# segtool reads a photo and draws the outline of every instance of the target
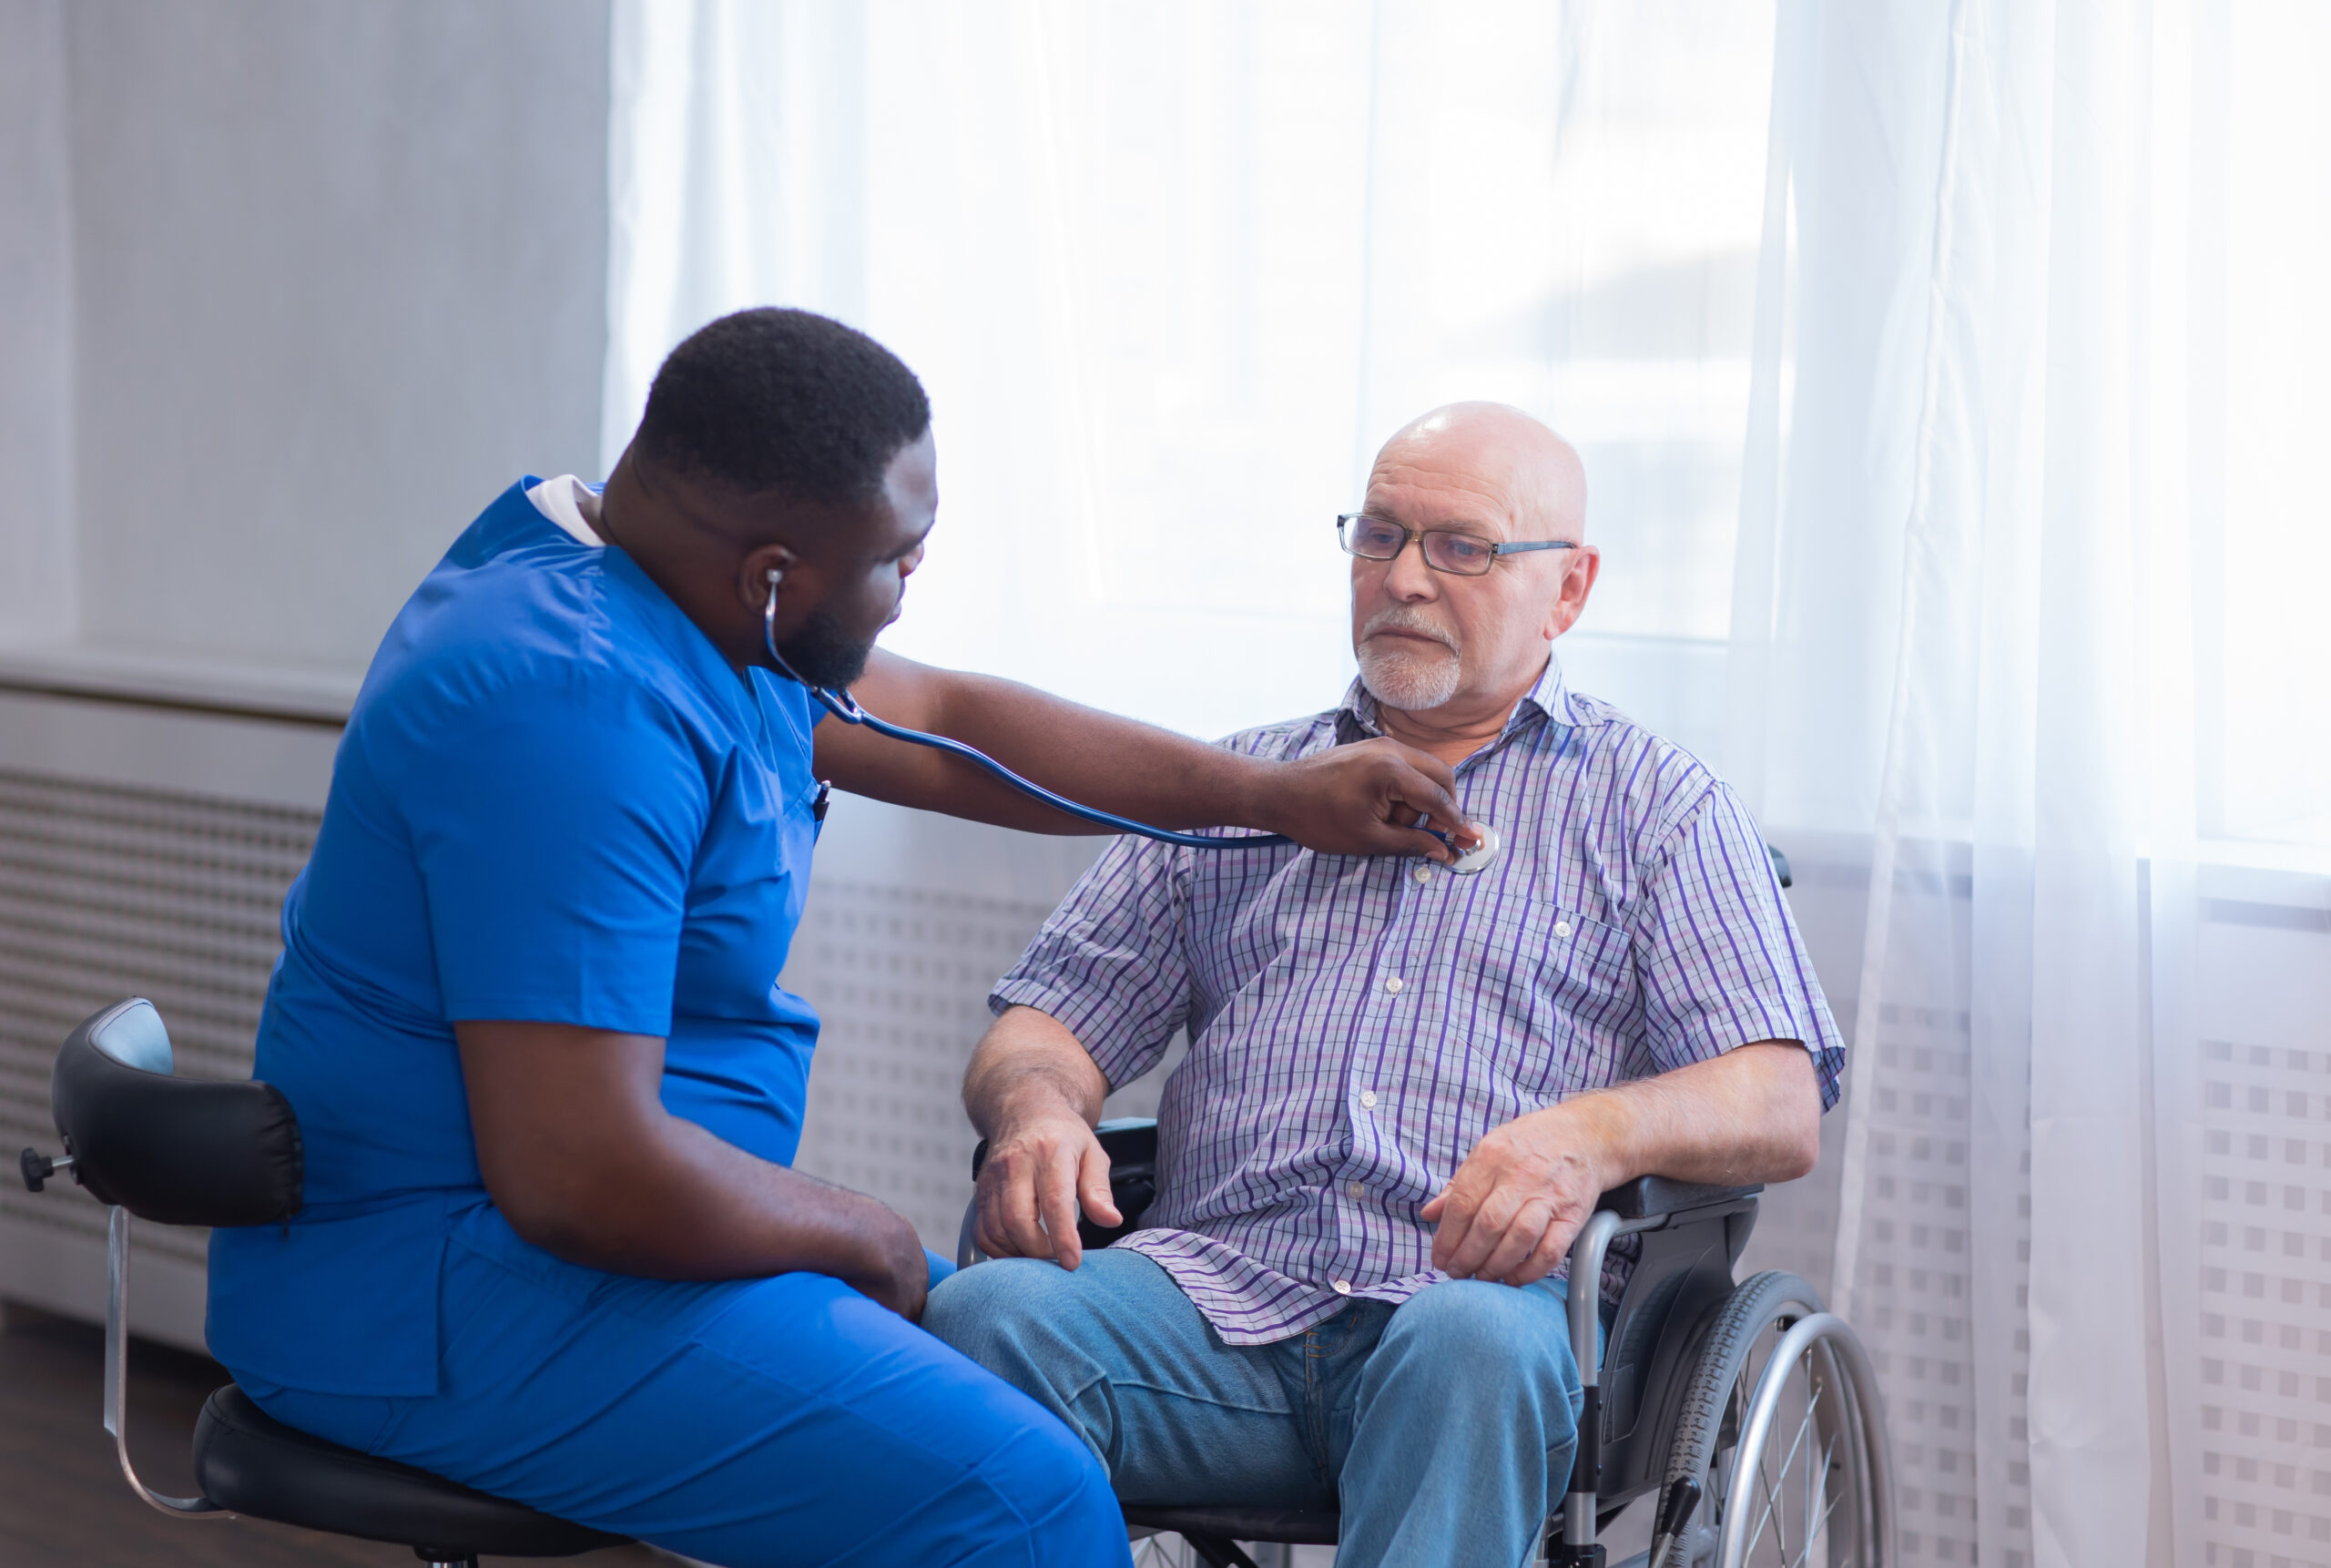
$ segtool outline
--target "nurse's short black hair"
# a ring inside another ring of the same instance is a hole
[[[836,321],[806,311],[763,307],[736,312],[704,326],[671,351],[655,378],[636,441],[640,455],[666,472],[748,494],[778,492],[798,500],[857,507],[870,505],[880,494],[884,471],[901,449],[930,430],[929,402],[916,376],[901,360],[871,338]]]

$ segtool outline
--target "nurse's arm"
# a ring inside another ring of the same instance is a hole
[[[669,1279],[718,1280],[805,1271],[834,1276],[911,1320],[920,1318],[928,1280],[928,1261],[911,1225],[878,1201],[759,1159],[664,1109],[660,1096],[666,1043],[656,1037],[540,1023],[470,1021],[454,1023],[481,1171],[494,1203],[518,1236],[568,1261],[613,1272]]]
[[[1440,841],[1415,828],[1420,814],[1467,839],[1448,765],[1389,739],[1369,739],[1287,762],[1253,758],[1068,701],[1013,682],[928,667],[877,650],[854,690],[868,710],[894,724],[963,740],[1040,784],[1083,803],[1171,829],[1224,826],[1282,832],[1319,853],[1450,857]],[[827,718],[814,730],[814,761],[819,776],[852,793],[1033,832],[1090,834],[1095,828],[1030,799],[958,759]]]

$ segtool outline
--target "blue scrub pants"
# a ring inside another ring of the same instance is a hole
[[[632,1278],[567,1265],[518,1241],[494,1214],[494,1257],[454,1236],[441,1275],[441,1378],[436,1396],[387,1398],[323,1394],[239,1377],[247,1392],[277,1420],[345,1446],[405,1462],[575,1522],[626,1534],[728,1568],[851,1564],[1084,1567],[1130,1561],[1125,1530],[1104,1471],[1078,1439],[1035,1403],[923,1331],[833,1278],[806,1274],[701,1285]]]
[[[1074,1272],[1044,1259],[1001,1259],[962,1271],[935,1289],[924,1319],[932,1332],[1029,1393],[1076,1430],[1107,1467],[1126,1502],[1341,1508],[1339,1563],[1378,1568],[1512,1568],[1534,1559],[1543,1522],[1570,1475],[1583,1393],[1567,1332],[1565,1281],[1549,1278],[1522,1288],[1468,1279],[1433,1284],[1400,1305],[1359,1298],[1305,1333],[1256,1348],[1226,1344],[1160,1266],[1142,1255],[1112,1249],[1087,1253]]]

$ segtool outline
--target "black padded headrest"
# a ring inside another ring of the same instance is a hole
[[[264,1082],[188,1079],[176,1076],[167,1029],[149,1001],[133,997],[93,1014],[69,1035],[59,1051],[52,1079],[52,1115],[74,1160],[73,1174],[100,1201],[123,1207],[140,1218],[164,1224],[229,1227],[275,1223],[297,1213],[302,1202],[303,1155],[297,1118],[282,1092]]]

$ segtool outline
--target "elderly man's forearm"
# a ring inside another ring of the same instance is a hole
[[[1818,1157],[1820,1095],[1809,1053],[1797,1041],[1767,1041],[1737,1047],[1721,1056],[1566,1103],[1587,1125],[1606,1187],[1646,1174],[1724,1186],[1786,1181],[1807,1174]]]
[[[992,1138],[1016,1121],[1049,1113],[1078,1115],[1089,1125],[1097,1121],[1110,1086],[1074,1033],[1051,1016],[1033,1007],[1013,1006],[998,1017],[982,1038],[967,1070],[963,1093],[965,1107],[974,1125],[982,1135]]]

